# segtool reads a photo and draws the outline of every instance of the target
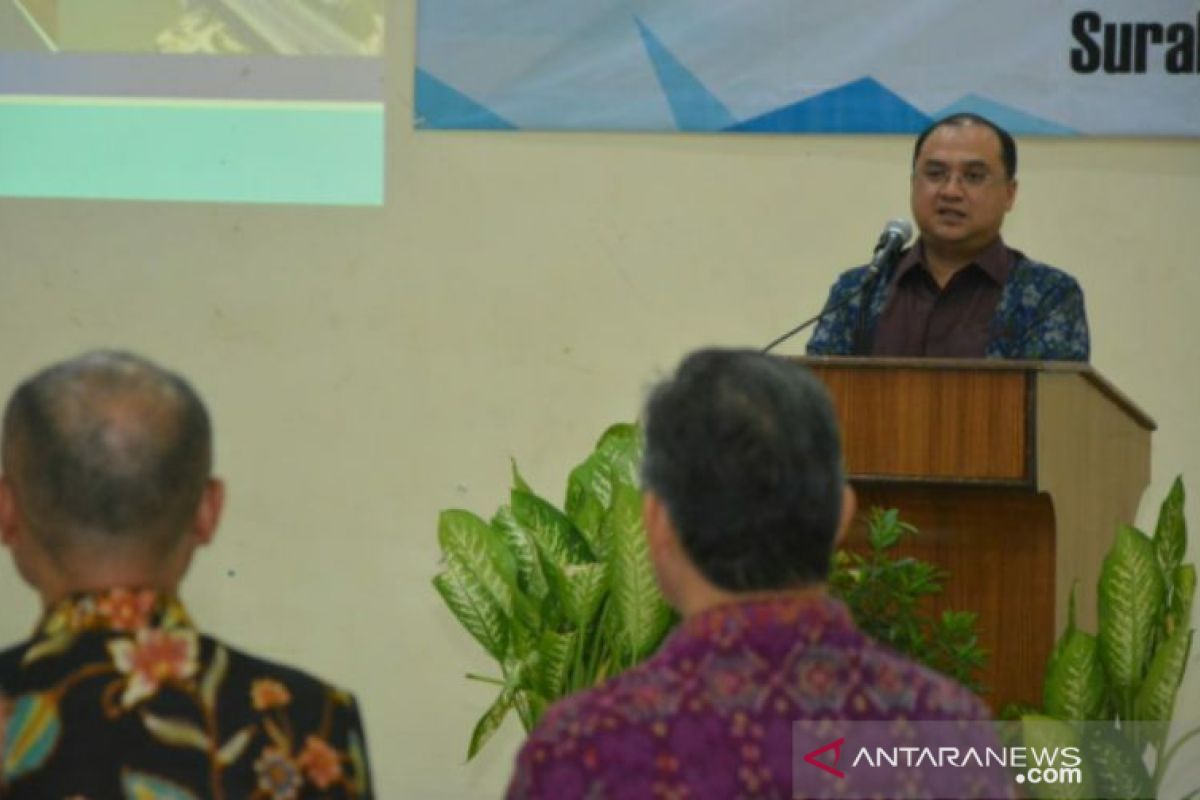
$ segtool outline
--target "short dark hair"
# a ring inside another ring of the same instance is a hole
[[[63,553],[83,535],[144,544],[156,553],[165,553],[179,540],[196,510],[212,467],[211,425],[204,405],[189,384],[181,377],[135,355],[113,351],[96,351],[49,367],[20,384],[8,402],[3,421],[3,466],[16,486],[32,530],[54,555]]]
[[[822,384],[801,364],[754,351],[709,349],[687,356],[674,375],[653,389],[644,412],[645,447],[642,466],[642,484],[663,501],[687,553],[700,572],[715,585],[728,591],[745,592],[787,589],[822,581],[827,577],[841,513],[844,480],[839,433],[833,406]]]
[[[1017,149],[1015,141],[1009,133],[997,124],[978,114],[966,112],[962,112],[947,116],[932,123],[920,133],[915,143],[911,165],[915,169],[921,148],[929,135],[939,128],[948,126],[959,127],[974,124],[981,125],[990,129],[996,134],[1000,142],[1001,158],[1008,181],[1014,180],[1017,172]]]

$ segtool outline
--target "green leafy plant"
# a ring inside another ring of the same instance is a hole
[[[644,660],[655,651],[677,619],[658,591],[642,523],[637,471],[641,456],[640,430],[632,424],[618,424],[606,430],[590,456],[570,472],[563,511],[534,492],[513,464],[513,484],[508,501],[487,521],[466,510],[445,510],[439,517],[438,535],[445,566],[432,582],[453,614],[499,665],[500,676],[466,676],[498,687],[497,697],[475,725],[468,748],[468,759],[474,756],[512,710],[529,732],[551,701],[592,686]],[[888,551],[915,529],[901,522],[896,511],[874,511],[869,518],[870,555],[838,554],[831,583],[862,627],[896,648],[967,681],[984,658],[976,643],[974,615],[949,612],[936,622],[921,614],[920,600],[941,591],[942,574],[922,561],[892,558]]]
[[[915,527],[900,520],[897,509],[884,510],[876,508],[869,512],[867,522],[867,554],[842,549],[835,554],[830,581],[830,591],[846,603],[860,628],[874,638],[937,670],[953,677],[976,691],[980,689],[976,675],[987,659],[978,643],[977,614],[948,610],[933,618],[922,605],[927,599],[941,593],[948,574],[929,563],[911,557],[895,557],[891,551],[903,538],[919,534]]]
[[[1187,733],[1168,748],[1167,736],[1174,711],[1177,691],[1185,673],[1193,635],[1190,623],[1196,584],[1196,566],[1181,563],[1187,548],[1184,484],[1177,477],[1162,505],[1153,537],[1127,525],[1121,526],[1103,563],[1098,583],[1098,633],[1087,633],[1076,626],[1074,593],[1071,599],[1068,625],[1047,662],[1042,713],[1023,713],[1026,733],[1036,729],[1038,737],[1054,739],[1056,744],[1082,747],[1087,786],[1077,787],[1086,796],[1155,798],[1171,761],[1185,743],[1200,734],[1200,727]],[[1187,797],[1200,795],[1199,788]]]
[[[500,666],[501,678],[467,677],[497,684],[500,693],[473,730],[467,754],[472,758],[513,708],[528,732],[550,701],[593,685],[651,655],[675,620],[658,590],[641,521],[641,500],[636,471],[642,455],[639,430],[624,423],[607,429],[591,455],[570,473],[563,512],[534,492],[513,465],[513,485],[508,502],[487,522],[465,510],[446,510],[440,516],[438,534],[446,565],[433,584],[455,616]]]

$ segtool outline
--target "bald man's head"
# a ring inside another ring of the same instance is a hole
[[[203,403],[184,379],[142,358],[127,353],[96,351],[48,368],[22,383],[9,400],[3,420],[2,467],[18,498],[28,528],[51,556],[64,556],[79,544],[109,544],[120,550],[135,549],[145,553],[167,553],[179,542],[195,513],[211,470],[211,426]]]

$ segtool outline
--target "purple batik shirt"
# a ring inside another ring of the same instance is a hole
[[[520,752],[508,797],[564,800],[571,798],[684,798],[692,800],[793,797],[793,723],[802,720],[985,720],[989,713],[981,701],[961,685],[902,656],[857,631],[844,605],[819,592],[729,604],[688,618],[651,660],[614,678],[597,689],[572,696],[552,706]]]

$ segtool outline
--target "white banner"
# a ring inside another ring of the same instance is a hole
[[[979,112],[1018,134],[1200,136],[1200,3],[1190,0],[903,0],[641,0],[589,0],[585,5],[549,0],[422,0],[419,7],[416,127],[835,133],[911,133],[951,111]]]

